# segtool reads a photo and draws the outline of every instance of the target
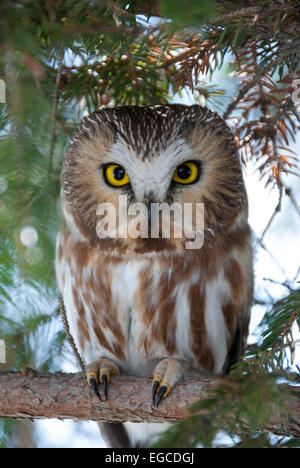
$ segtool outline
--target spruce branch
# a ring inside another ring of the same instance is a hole
[[[280,60],[278,57],[275,57],[269,64],[261,68],[257,68],[256,73],[253,79],[249,80],[247,79],[246,83],[241,87],[237,94],[228,106],[223,115],[223,118],[226,120],[238,106],[251,89],[260,83],[263,77],[278,65]]]

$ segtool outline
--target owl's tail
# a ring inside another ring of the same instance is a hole
[[[132,448],[129,438],[128,434],[123,423],[98,423],[101,433],[106,443],[108,448]]]
[[[134,423],[128,422],[126,423],[98,423],[103,438],[109,448],[138,448],[149,447],[150,444],[155,443],[157,437],[171,426],[167,423],[162,424],[160,423]]]

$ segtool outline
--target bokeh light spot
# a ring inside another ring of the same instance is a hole
[[[26,226],[21,229],[20,234],[20,240],[23,245],[28,248],[32,248],[33,247],[37,244],[38,240],[38,234],[35,228],[34,228],[30,226]]]

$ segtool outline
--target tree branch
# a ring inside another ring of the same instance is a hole
[[[50,373],[42,373],[26,369],[25,375],[21,373],[6,372],[0,373],[0,417],[8,417],[26,419],[57,418],[66,419],[103,421],[112,422],[124,421],[139,422],[145,421],[150,422],[174,422],[187,416],[186,408],[204,396],[206,390],[214,384],[208,377],[200,381],[188,378],[184,383],[174,389],[157,411],[151,408],[151,378],[139,378],[121,375],[113,377],[108,390],[109,400],[100,402],[84,380],[82,374]]]
[[[138,378],[131,376],[113,376],[109,389],[109,400],[100,402],[84,381],[81,374],[49,373],[42,373],[27,369],[25,373],[4,372],[0,373],[0,417],[31,420],[36,419],[50,418],[115,422],[175,422],[188,416],[187,408],[200,399],[206,397],[207,390],[217,385],[220,379],[213,379],[206,377],[196,378],[187,378],[173,389],[167,399],[163,401],[158,409],[153,409],[151,405],[151,378]],[[300,437],[300,387],[288,387],[290,398],[287,404],[290,413],[289,417],[276,415],[266,429],[278,434]]]

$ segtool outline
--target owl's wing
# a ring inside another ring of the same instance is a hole
[[[250,313],[248,313],[240,319],[237,328],[233,337],[232,342],[227,355],[227,358],[224,365],[223,372],[224,374],[228,374],[233,365],[237,364],[241,359],[244,354],[246,346],[247,338],[248,334],[250,317]]]

